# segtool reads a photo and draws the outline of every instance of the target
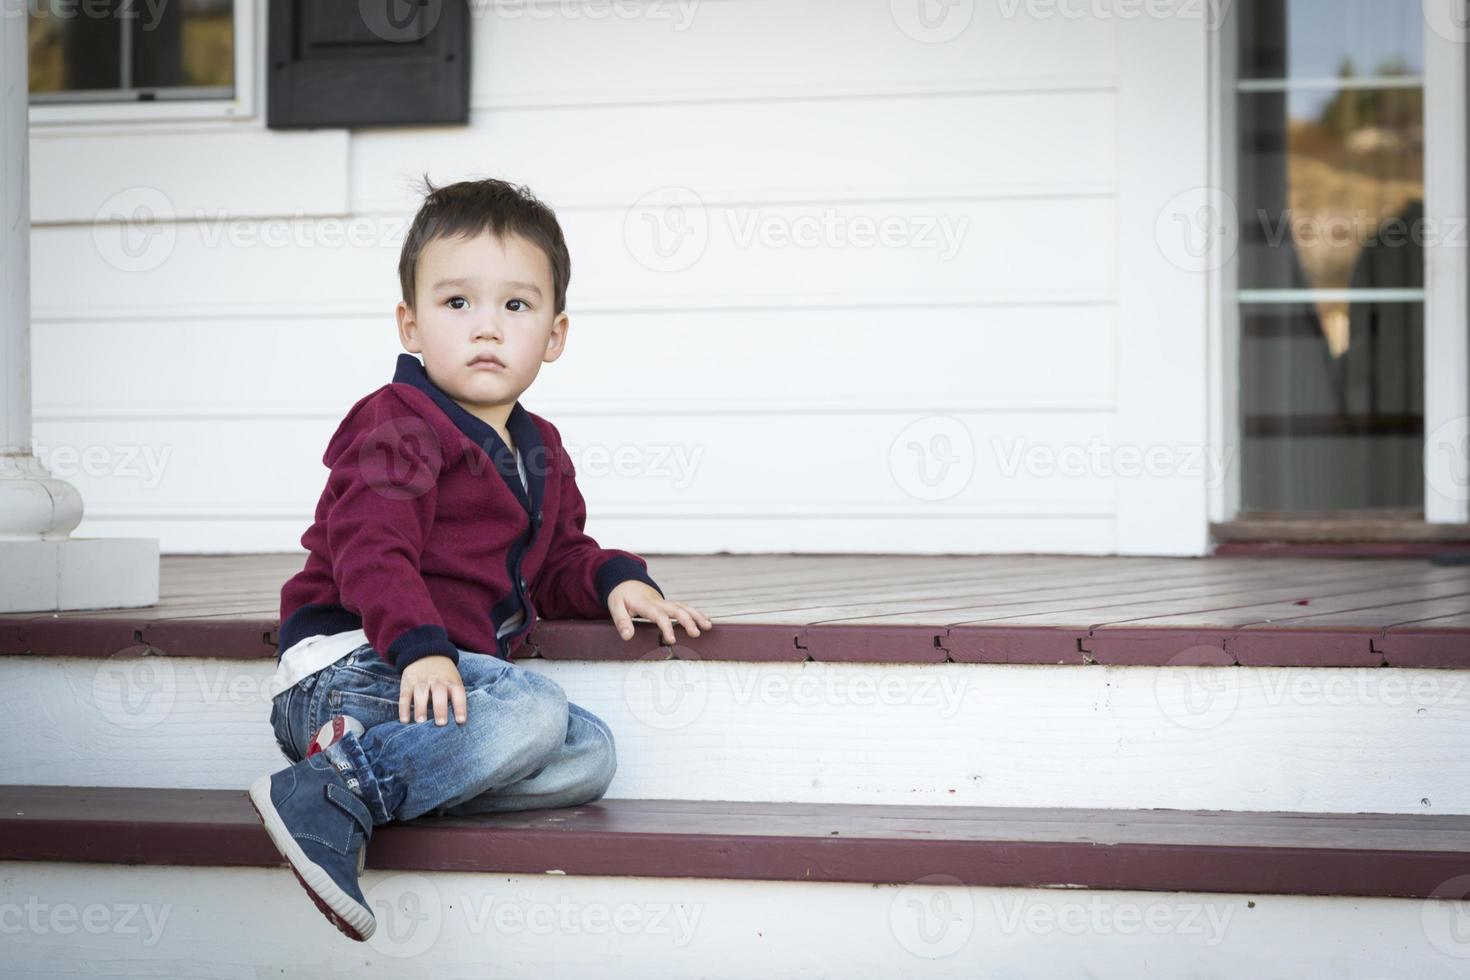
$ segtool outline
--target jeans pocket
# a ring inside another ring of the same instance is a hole
[[[363,647],[338,663],[324,682],[326,689],[324,715],[347,714],[355,718],[366,728],[398,720],[399,708],[400,676],[396,668],[382,660],[371,647]]]

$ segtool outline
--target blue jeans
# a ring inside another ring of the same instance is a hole
[[[439,726],[433,721],[403,723],[398,720],[400,677],[396,669],[381,659],[372,646],[366,644],[276,696],[270,721],[282,752],[293,762],[300,761],[319,728],[334,714],[350,714],[364,725],[365,734],[342,741],[362,795],[376,825],[425,815],[460,815],[573,806],[599,799],[605,792],[616,769],[615,742],[607,723],[569,700],[563,688],[551,678],[487,654],[460,650],[459,669],[466,691],[467,721]]]

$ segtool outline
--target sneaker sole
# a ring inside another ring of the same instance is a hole
[[[271,776],[266,774],[255,781],[249,791],[250,801],[272,842],[286,860],[293,873],[319,910],[345,935],[356,941],[365,941],[374,933],[376,922],[371,910],[355,900],[338,886],[324,869],[310,860],[291,834],[271,801]]]

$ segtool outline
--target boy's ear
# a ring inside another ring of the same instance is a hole
[[[564,310],[555,317],[542,362],[550,363],[559,358],[565,349],[569,320],[568,314]]]
[[[401,344],[408,353],[420,353],[422,349],[418,336],[417,325],[413,310],[406,302],[400,301],[397,305],[395,312]]]

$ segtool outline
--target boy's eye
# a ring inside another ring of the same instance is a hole
[[[455,296],[446,301],[448,304],[452,304],[458,301],[467,303],[467,300],[461,296]],[[455,309],[464,309],[464,307],[451,307]]]
[[[512,304],[520,304],[521,308],[529,309],[529,305],[524,300],[518,299],[512,299],[507,302],[507,307],[512,309],[512,311],[519,313],[520,309],[514,307]]]

